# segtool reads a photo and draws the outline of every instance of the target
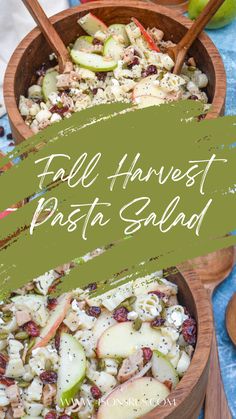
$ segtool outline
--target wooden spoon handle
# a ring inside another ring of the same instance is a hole
[[[199,35],[213,16],[224,2],[226,0],[210,0],[197,18],[181,40],[178,44],[179,49],[184,48],[188,50],[194,41]]]
[[[22,0],[24,4],[27,8],[31,15],[42,31],[45,37],[50,45],[52,49],[56,54],[58,59],[60,72],[63,72],[64,68],[65,68],[66,62],[71,61],[69,54],[67,49],[54,27],[44,12],[37,0]]]
[[[204,419],[232,419],[225,394],[220,372],[219,360],[218,355],[216,339],[215,331],[214,329],[213,334],[212,345],[210,363],[210,367],[207,388],[205,402],[205,410]]]

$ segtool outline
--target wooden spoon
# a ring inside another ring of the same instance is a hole
[[[59,70],[61,73],[64,71],[66,64],[71,61],[69,53],[67,49],[54,27],[44,12],[37,0],[22,0],[24,4],[37,24],[40,28],[46,39],[57,56],[59,65]]]
[[[226,327],[229,335],[235,346],[236,344],[236,294],[235,292],[228,304],[226,311]]]
[[[224,2],[226,0],[210,0],[202,11],[201,13],[177,45],[173,47],[168,48],[168,53],[173,60],[174,60],[175,64],[173,72],[175,74],[180,74],[186,55],[188,51],[192,44],[202,31],[213,16]]]
[[[217,286],[224,281],[224,279],[228,276],[232,269],[234,264],[234,246],[214,252],[203,257],[199,257],[187,262],[184,266],[189,266],[189,264],[199,277],[207,290],[210,300]],[[225,394],[220,372],[220,370],[215,330],[213,330],[212,348],[211,352],[210,365],[206,395],[204,419],[231,419],[232,417],[230,412]]]

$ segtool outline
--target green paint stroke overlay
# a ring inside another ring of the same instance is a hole
[[[1,294],[6,294],[51,269],[110,243],[116,244],[101,255],[82,265],[77,266],[66,276],[57,292],[63,292],[96,281],[101,282],[100,292],[110,289],[116,285],[114,281],[103,283],[125,269],[126,280],[177,264],[186,260],[234,244],[236,236],[224,237],[227,233],[235,229],[236,202],[235,197],[235,166],[236,116],[198,122],[196,117],[203,112],[202,104],[190,101],[183,101],[178,103],[146,108],[134,111],[126,104],[103,105],[81,111],[70,118],[52,126],[19,145],[10,156],[1,161],[2,165],[14,157],[27,153],[27,157],[0,177],[0,188],[1,192],[0,211],[25,198],[43,191],[42,195],[0,221],[0,240],[9,239],[0,252],[0,270]],[[29,228],[38,205],[43,201],[48,201],[47,207],[55,205],[55,211],[44,223],[36,227],[31,235]],[[76,162],[85,152],[87,156],[83,163],[74,167],[74,175],[70,184],[53,179],[54,174],[59,170],[68,176]],[[53,159],[43,183],[40,190],[38,175],[43,172],[47,159],[56,154],[64,155]],[[117,176],[111,191],[111,176],[115,174],[123,158],[120,173],[131,172],[136,174],[124,184],[125,175]],[[61,224],[50,225],[56,216],[61,219]],[[132,233],[132,237],[125,241],[124,238]],[[77,210],[76,214],[72,218],[71,212]],[[69,216],[75,224],[68,222]],[[102,219],[103,227],[97,222]],[[84,205],[79,208],[71,205]],[[95,163],[93,170],[91,160]]]

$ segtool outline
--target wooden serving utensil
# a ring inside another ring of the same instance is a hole
[[[58,61],[59,65],[59,70],[61,73],[65,70],[66,63],[70,62],[71,60],[69,53],[65,45],[52,24],[44,12],[37,0],[22,0],[24,4],[39,27],[53,50],[57,56]]]
[[[211,301],[215,288],[228,276],[232,269],[234,264],[234,247],[230,247],[225,249],[222,249],[202,257],[198,257],[184,264],[183,266],[191,265],[192,269],[195,271],[207,290]],[[206,394],[204,419],[231,419],[232,417],[230,412],[225,394],[220,372],[219,360],[218,355],[216,337],[215,331],[213,329],[213,334],[211,354],[207,390]]]
[[[168,53],[173,60],[174,60],[175,64],[173,71],[174,74],[180,74],[186,55],[188,51],[192,44],[202,31],[213,16],[224,2],[226,0],[210,0],[184,36],[176,46],[168,48]]]
[[[226,319],[225,317],[226,322],[226,326],[228,334],[235,346],[236,344],[236,293],[234,293],[231,299],[228,304],[226,311]]]

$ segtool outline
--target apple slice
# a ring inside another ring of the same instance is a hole
[[[175,388],[179,381],[179,377],[177,372],[176,370],[171,363],[166,357],[166,356],[159,352],[159,351],[155,351],[153,352],[152,361],[152,373],[153,377],[157,379],[161,382],[163,383],[166,381],[171,381],[173,388]]]
[[[134,88],[132,97],[134,101],[137,97],[144,96],[150,96],[157,97],[164,100],[166,96],[166,92],[160,89],[159,85],[158,87],[157,75],[152,75],[145,78],[138,82]]]
[[[132,20],[140,30],[142,35],[148,44],[149,48],[157,52],[160,52],[160,49],[157,47],[152,38],[148,33],[141,23],[135,18],[133,16]]]
[[[152,328],[148,322],[144,322],[139,330],[135,331],[133,327],[133,322],[123,322],[110,327],[103,333],[98,341],[97,348],[97,354],[99,358],[109,357],[114,358],[118,358],[120,357],[125,358],[132,354],[139,348],[144,347],[148,347],[152,349],[157,349],[160,342],[162,338],[161,332]]]
[[[120,60],[124,52],[124,47],[112,36],[110,36],[105,42],[103,51],[103,55],[106,57],[109,57],[116,61]]]
[[[158,106],[161,104],[165,103],[165,100],[154,96],[138,96],[133,100],[133,104],[137,105],[138,108],[144,108],[152,106]]]
[[[100,55],[79,51],[72,49],[71,51],[71,55],[72,59],[75,63],[80,65],[80,66],[96,72],[110,71],[116,68],[118,63],[111,58],[105,57],[100,56]]]
[[[67,333],[62,333],[60,341],[59,364],[58,374],[57,391],[57,402],[61,408],[70,405],[79,389],[85,377],[86,367],[86,358],[84,350],[82,346],[76,338],[71,335]]]
[[[82,36],[78,37],[73,46],[73,49],[76,50],[85,50],[88,52],[92,52],[93,48],[92,41],[93,43],[93,38],[94,37],[85,35],[86,36]]]
[[[58,91],[57,86],[57,76],[59,75],[57,71],[49,71],[51,72],[47,72],[43,79],[42,88],[42,92],[45,100],[47,101],[50,94]]]
[[[80,18],[77,22],[84,30],[86,32],[91,36],[94,36],[96,32],[101,31],[106,32],[108,28],[106,24],[94,15],[91,13],[89,13],[84,16]]]
[[[148,377],[142,377],[130,381],[115,388],[103,401],[99,408],[97,415],[97,419],[105,419],[109,418],[122,419],[135,419],[141,417],[158,405],[168,396],[170,392],[166,386],[155,379]],[[147,402],[149,398],[150,403]]]
[[[113,24],[108,27],[109,34],[110,33],[118,37],[121,37],[123,40],[125,46],[131,45],[130,44],[129,38],[126,31],[126,26],[123,24]]]
[[[71,295],[71,293],[63,294],[58,300],[58,303],[54,310],[50,311],[50,316],[48,320],[46,325],[42,328],[40,332],[40,336],[36,339],[36,342],[32,350],[41,347],[45,346],[54,336],[58,328],[64,319],[71,302]]]

